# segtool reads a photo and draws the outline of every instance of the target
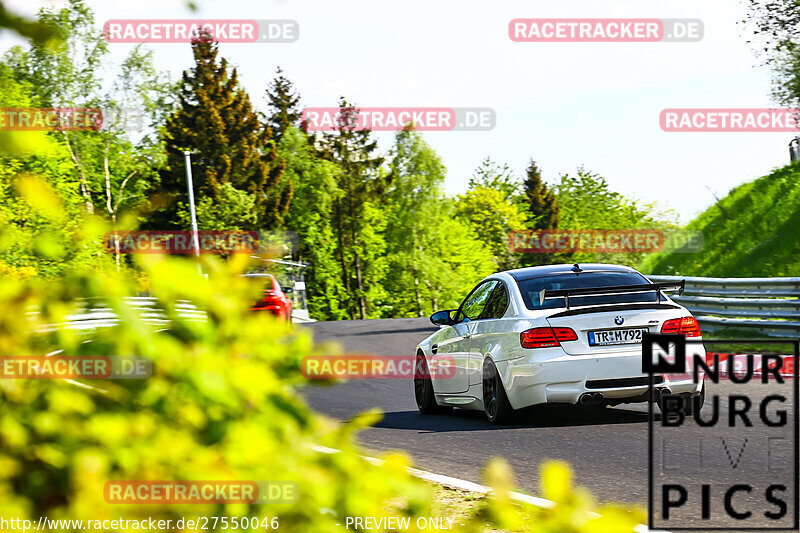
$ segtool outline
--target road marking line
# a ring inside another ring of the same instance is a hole
[[[460,479],[413,468],[407,467],[408,473],[414,476],[427,481],[454,488],[461,490],[486,494],[492,492],[491,487]],[[517,492],[511,491],[509,495],[511,499],[522,503],[526,503],[538,507],[552,509],[556,504],[552,501]],[[312,449],[317,452],[329,454],[340,453],[340,450],[315,444]],[[637,533],[667,533],[669,532],[658,530],[649,530],[645,524],[639,524],[633,529]],[[381,465],[386,461],[376,458],[362,455],[361,457],[368,462],[377,466]],[[601,516],[591,511],[590,515],[595,518]]]

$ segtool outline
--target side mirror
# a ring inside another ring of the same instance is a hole
[[[451,311],[449,310],[442,310],[434,313],[430,318],[431,322],[436,325],[443,326],[450,325],[454,323],[450,315]]]

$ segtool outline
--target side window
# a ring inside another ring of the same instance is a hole
[[[495,319],[502,318],[506,311],[509,303],[508,293],[504,283],[498,282],[492,293],[488,299],[482,315],[481,316],[482,319]]]
[[[486,304],[495,286],[498,282],[494,280],[490,280],[481,284],[464,300],[459,309],[457,320],[458,322],[465,321],[476,320],[480,318]]]

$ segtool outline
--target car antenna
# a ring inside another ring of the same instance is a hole
[[[579,267],[578,263],[575,263],[572,269],[572,271],[577,272],[575,273],[581,272],[584,270]]]

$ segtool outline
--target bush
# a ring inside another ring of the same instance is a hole
[[[390,501],[402,498],[400,513],[413,517],[430,515],[431,486],[407,474],[408,457],[389,453],[380,467],[363,460],[354,441],[354,433],[380,417],[371,411],[341,425],[312,413],[295,390],[302,382],[298,361],[316,350],[308,332],[282,324],[265,315],[245,312],[255,289],[249,279],[239,276],[247,267],[248,259],[238,255],[227,262],[205,257],[202,264],[208,278],[199,275],[195,263],[179,258],[144,255],[136,257],[136,272],[117,271],[112,261],[100,261],[94,269],[71,266],[60,277],[46,281],[39,276],[3,276],[0,280],[0,355],[41,355],[59,351],[68,356],[119,355],[147,357],[154,365],[150,379],[77,382],[57,380],[0,380],[0,517],[36,520],[43,515],[51,519],[172,519],[206,516],[251,517],[279,517],[280,529],[292,532],[342,530],[345,516],[383,516]],[[298,500],[287,504],[119,505],[104,501],[104,484],[110,480],[283,480],[297,483]],[[477,531],[486,522],[515,529],[543,531],[592,531],[598,520],[588,520],[589,501],[584,492],[572,494],[561,470],[545,469],[546,484],[545,495],[560,503],[556,510],[544,512],[510,504],[506,496],[511,474],[496,462],[487,471],[498,492],[466,528]],[[100,299],[121,317],[120,325],[87,333],[61,326],[79,299]],[[41,224],[27,242],[52,242],[60,214],[54,194],[38,182],[20,188],[20,196],[51,224]],[[142,277],[172,323],[167,329],[152,327],[126,305],[123,298],[134,293]],[[107,228],[100,220],[91,218],[61,248],[95,250]],[[208,321],[192,321],[177,314],[177,300],[188,300],[208,312]],[[623,513],[614,531],[622,531],[636,522]],[[315,444],[342,450],[334,454],[318,453]]]

